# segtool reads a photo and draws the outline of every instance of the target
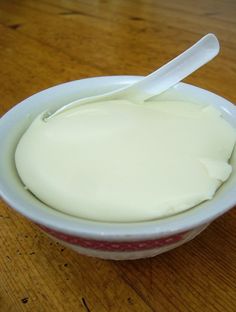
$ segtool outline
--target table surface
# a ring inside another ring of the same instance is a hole
[[[212,62],[185,80],[190,83],[210,90],[236,103],[236,2],[232,0],[164,0],[112,0],[79,0],[40,0],[0,0],[0,50],[1,68],[0,79],[1,115],[27,96],[57,84],[86,77],[106,75],[145,75],[157,68],[191,45],[206,33],[213,32],[219,37],[222,48],[221,54]],[[171,311],[236,311],[236,211],[232,210],[218,219],[194,240],[170,252],[151,259],[119,262],[100,260],[80,255],[64,247],[48,238],[27,220],[10,209],[4,202],[0,203],[0,311],[5,312],[28,311],[83,311],[87,312],[120,311]]]

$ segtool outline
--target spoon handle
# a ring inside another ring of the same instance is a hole
[[[202,66],[211,60],[219,53],[220,47],[218,40],[214,34],[209,33],[202,38],[198,41],[191,47],[175,58],[163,66],[141,80],[131,86],[126,90],[120,92],[118,97],[126,95],[128,98],[142,101],[159,94],[171,87],[185,78]]]
[[[218,40],[215,35],[210,33],[202,38],[191,47],[181,54],[157,70],[133,84],[114,91],[99,95],[80,99],[72,102],[62,107],[55,112],[50,114],[46,113],[43,119],[46,121],[64,111],[80,105],[92,102],[104,100],[125,98],[130,100],[134,100],[137,102],[141,102],[151,97],[162,93],[182,80],[215,57],[219,52],[220,48]]]

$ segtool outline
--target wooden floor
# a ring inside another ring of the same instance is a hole
[[[208,32],[214,32],[220,40],[222,48],[221,54],[212,62],[189,77],[186,81],[208,89],[236,103],[236,1],[232,0],[93,0],[0,0],[0,113],[2,114],[23,99],[45,88],[68,81],[92,76],[130,74],[135,75],[145,75],[175,56]],[[80,311],[89,312],[117,311],[126,312],[189,312],[193,311],[236,312],[236,211],[232,210],[216,221],[198,237],[191,242],[175,250],[151,259],[128,262],[104,261],[81,256],[53,242],[28,221],[8,208],[6,203],[0,203],[0,312],[28,311],[33,312],[75,312]]]

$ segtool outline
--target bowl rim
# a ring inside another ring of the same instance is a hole
[[[208,201],[208,209],[203,213],[202,209],[198,214],[195,207],[176,215],[160,219],[138,222],[129,222],[125,223],[113,222],[103,222],[84,219],[67,215],[47,206],[38,201],[43,209],[33,210],[32,203],[22,200],[19,194],[14,193],[14,190],[10,189],[6,185],[8,181],[6,176],[0,175],[0,195],[9,206],[35,223],[53,229],[53,230],[80,237],[95,239],[121,241],[129,241],[141,239],[151,239],[171,235],[177,233],[186,231],[208,223],[224,213],[236,204],[236,185],[224,194],[224,196],[217,201],[217,208],[212,207],[214,200]],[[139,80],[143,76],[101,76],[76,80],[57,85],[37,93],[19,103],[12,108],[4,115],[0,118],[0,151],[2,142],[7,137],[3,135],[7,130],[10,120],[28,105],[28,112],[32,109],[28,104],[33,102],[38,96],[45,97],[63,88],[69,90],[71,86],[83,83],[99,82],[104,84],[110,82],[127,84]],[[233,103],[207,90],[188,84],[180,82],[174,88],[194,90],[198,92],[206,94],[211,97],[220,100],[224,105],[226,109],[233,111],[236,117],[236,108]],[[4,158],[3,152],[1,152],[0,159],[0,169],[3,164]]]

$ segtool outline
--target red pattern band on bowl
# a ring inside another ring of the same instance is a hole
[[[171,236],[163,237],[156,239],[141,241],[104,241],[88,239],[63,233],[38,224],[37,224],[42,230],[53,236],[58,239],[74,245],[78,245],[82,247],[87,248],[98,250],[107,251],[134,251],[141,250],[152,249],[169,245],[174,244],[185,238],[189,231],[182,232]]]

